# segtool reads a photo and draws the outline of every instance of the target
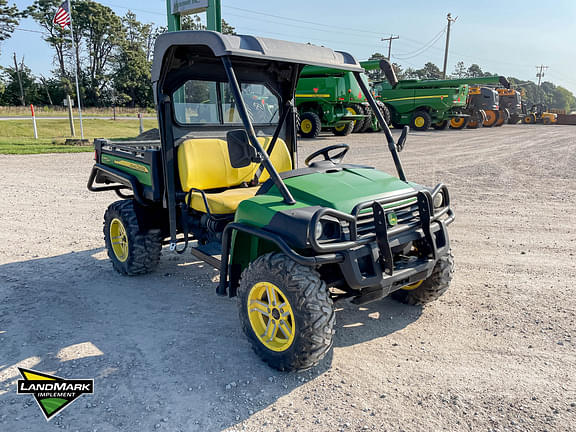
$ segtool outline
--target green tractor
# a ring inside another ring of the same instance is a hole
[[[365,132],[370,129],[379,130],[377,121],[363,93],[352,72],[329,68],[325,68],[314,66],[305,66],[301,73],[296,92],[296,104],[300,117],[299,132],[302,137],[309,138],[315,138],[323,130],[331,130],[336,136],[344,136],[354,132]],[[388,114],[384,106],[379,106],[386,119]],[[367,85],[367,78],[363,75],[364,84]]]
[[[333,343],[335,315],[334,302],[347,298],[359,305],[391,296],[407,304],[425,304],[440,297],[448,288],[454,269],[447,228],[454,219],[447,187],[442,184],[429,188],[407,180],[398,155],[405,143],[407,127],[396,143],[361,76],[363,70],[351,55],[316,46],[249,36],[233,36],[207,31],[166,32],[156,40],[152,76],[161,139],[154,143],[95,141],[95,162],[87,185],[90,191],[114,191],[121,199],[110,205],[104,215],[104,236],[109,258],[115,270],[128,276],[146,274],[157,267],[164,244],[178,254],[186,250],[220,271],[216,294],[238,298],[240,325],[256,353],[274,369],[297,370],[313,367],[326,355]],[[304,167],[297,167],[297,136],[294,97],[299,74],[306,64],[351,71],[377,115],[397,172],[397,176],[368,167],[344,162],[349,146],[345,144],[330,145],[307,156]]]

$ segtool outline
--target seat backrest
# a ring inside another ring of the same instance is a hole
[[[178,146],[178,165],[180,180],[183,191],[187,192],[192,188],[204,190],[233,187],[245,182],[252,180],[260,164],[252,164],[243,168],[232,168],[230,161],[226,141],[219,139],[202,139],[187,139]],[[292,169],[291,157],[286,144],[282,139],[278,138],[271,155],[270,159],[278,172],[288,171]],[[271,137],[258,137],[258,140],[264,149],[267,149],[271,141]],[[270,177],[265,169],[260,179],[262,183]]]

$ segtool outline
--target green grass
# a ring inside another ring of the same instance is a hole
[[[64,145],[66,139],[71,138],[68,119],[61,120],[37,120],[39,140],[34,140],[33,135],[32,121],[18,120],[0,121],[0,154],[23,154],[88,152],[93,150],[93,146],[76,146]],[[127,139],[136,137],[139,133],[139,122],[134,120],[105,120],[96,119],[83,121],[85,138],[92,142],[94,138]],[[157,122],[153,120],[144,120],[144,129],[146,130],[157,127]],[[76,139],[80,137],[80,129],[79,122],[75,121]]]
[[[35,110],[37,117],[59,117],[68,118],[68,113],[67,108],[63,107],[47,106],[36,106]],[[135,117],[141,112],[145,117],[155,116],[155,110],[152,108],[136,108],[116,107],[116,115],[119,117]],[[29,106],[0,106],[0,117],[29,116],[31,114]],[[113,117],[113,107],[98,108],[90,107],[82,110],[84,116],[109,117]],[[74,117],[79,116],[75,107],[73,113]]]

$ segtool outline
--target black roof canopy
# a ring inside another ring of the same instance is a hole
[[[207,60],[212,57],[219,62],[219,57],[227,56],[251,59],[265,63],[277,62],[304,65],[313,65],[362,73],[363,69],[353,56],[345,52],[337,51],[325,47],[245,35],[227,35],[211,31],[180,31],[165,33],[159,36],[155,44],[154,57],[152,68],[152,81],[155,83],[162,79],[162,74],[178,68],[179,63],[186,52],[195,53],[205,53],[201,56],[203,61]],[[180,59],[174,57],[174,53],[180,52]]]

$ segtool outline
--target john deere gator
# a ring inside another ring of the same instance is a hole
[[[111,204],[104,214],[104,240],[114,270],[128,277],[154,271],[163,251],[182,254],[187,250],[219,271],[216,294],[237,298],[239,321],[223,317],[242,329],[258,356],[279,370],[307,369],[317,364],[333,346],[335,316],[334,302],[349,299],[356,305],[379,300],[389,295],[407,304],[424,304],[439,298],[448,288],[454,271],[447,226],[455,219],[447,186],[425,187],[408,180],[397,153],[405,146],[407,127],[396,143],[362,76],[363,69],[350,54],[316,46],[250,36],[231,36],[205,30],[163,33],[156,41],[152,77],[161,140],[152,143],[97,140],[95,162],[87,184],[90,191],[114,191],[121,199]],[[397,172],[393,175],[367,166],[344,162],[349,146],[343,143],[322,148],[305,157],[305,166],[298,167],[295,98],[297,79],[306,64],[351,72],[378,118],[382,131],[383,151],[387,147]],[[191,287],[191,295],[204,295],[199,287]]]

